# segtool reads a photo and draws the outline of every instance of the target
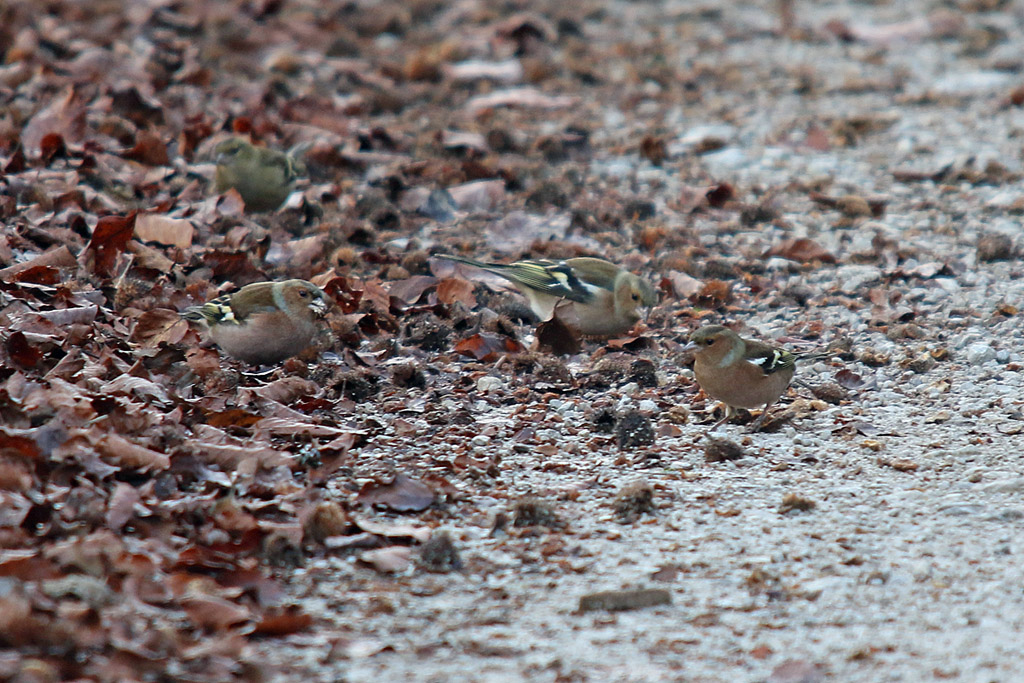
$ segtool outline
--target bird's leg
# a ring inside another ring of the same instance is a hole
[[[765,405],[760,416],[755,421],[751,427],[751,433],[759,431],[766,419],[768,415],[768,411],[771,404],[770,403]]]
[[[730,420],[736,412],[733,407],[723,403],[725,407],[725,413],[724,417],[711,426],[708,431],[713,431],[723,424]]]

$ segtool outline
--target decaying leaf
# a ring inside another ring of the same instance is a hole
[[[135,236],[144,241],[152,241],[167,246],[172,246],[185,249],[191,246],[195,229],[191,221],[184,219],[172,218],[165,215],[148,213],[137,215],[134,228]]]
[[[827,263],[836,263],[835,257],[814,241],[808,238],[794,238],[785,240],[765,252],[764,258],[775,256],[803,263],[817,262]]]
[[[98,276],[109,277],[112,273],[112,268],[118,255],[123,252],[134,233],[136,214],[132,213],[128,216],[107,216],[100,218],[94,230],[86,252],[93,254],[92,270]]]
[[[381,507],[399,512],[422,511],[434,503],[435,495],[432,489],[424,483],[403,474],[397,474],[392,481],[385,483],[368,483],[363,486],[359,493],[357,500],[361,503],[368,505]]]
[[[507,337],[486,333],[478,333],[457,343],[454,348],[454,352],[467,356],[472,357],[479,361],[486,362],[493,362],[499,359],[502,355],[521,353],[525,351],[525,347],[516,340]]]

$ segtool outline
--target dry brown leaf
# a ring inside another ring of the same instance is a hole
[[[25,125],[21,133],[21,141],[30,156],[39,156],[42,152],[42,141],[49,134],[58,134],[65,140],[76,143],[83,139],[86,131],[86,109],[82,100],[77,94],[74,88],[69,86],[45,108],[37,112]]]
[[[503,355],[525,352],[525,347],[518,341],[510,338],[489,333],[479,333],[458,342],[454,348],[454,352],[467,356],[472,357],[479,361],[486,362],[494,362]]]
[[[376,482],[369,482],[363,485],[357,497],[357,501],[365,505],[380,507],[398,512],[409,512],[426,510],[434,501],[435,495],[432,489],[424,483],[403,474],[397,474],[392,481],[386,483]]]
[[[436,285],[440,281],[436,277],[424,275],[416,275],[411,277],[389,283],[388,290],[389,295],[397,300],[404,306],[409,306],[415,304],[426,290]]]
[[[479,180],[447,188],[450,196],[460,210],[470,212],[483,212],[492,210],[506,198],[505,182],[501,180]]]
[[[142,313],[137,320],[130,339],[145,348],[154,348],[162,342],[173,344],[180,343],[189,330],[189,323],[183,319],[177,311],[161,308],[156,308]]]
[[[118,255],[123,252],[134,233],[136,215],[134,212],[128,216],[105,216],[100,218],[95,228],[85,253],[92,255],[92,269],[93,273],[102,277],[109,277],[112,273],[112,268]]]
[[[191,439],[184,441],[187,447],[208,462],[216,464],[226,471],[230,472],[238,470],[246,461],[254,461],[257,467],[261,469],[269,469],[281,466],[291,466],[295,465],[294,460],[283,452],[270,447],[252,444],[246,445],[220,444]]]
[[[191,246],[195,232],[192,222],[186,219],[174,218],[164,215],[149,213],[137,216],[134,228],[135,236],[142,241],[151,241],[168,246],[172,246],[185,249]]]
[[[112,531],[120,531],[135,514],[135,507],[141,500],[139,492],[134,486],[126,483],[117,483],[109,501],[106,517],[106,524]]]
[[[283,610],[263,615],[254,628],[253,634],[268,636],[282,636],[287,635],[308,629],[314,623],[311,615],[302,612],[300,608],[294,605],[289,605]]]
[[[171,466],[167,455],[133,443],[118,435],[108,433],[94,440],[95,447],[104,458],[117,466],[145,472],[149,471],[166,470]]]
[[[252,619],[252,615],[249,610],[230,601],[216,597],[201,595],[190,595],[183,598],[180,602],[182,608],[190,620],[198,627],[207,631],[218,632],[244,624]]]
[[[764,258],[776,256],[803,263],[808,263],[818,261],[824,263],[836,263],[836,258],[816,242],[808,238],[795,238],[785,240],[764,253]]]
[[[471,282],[458,278],[449,278],[439,281],[437,287],[437,297],[440,302],[446,305],[452,305],[459,302],[471,309],[475,307],[477,302],[473,293],[474,287]]]
[[[263,399],[273,401],[287,405],[303,397],[316,395],[321,391],[315,382],[298,377],[290,376],[273,381],[261,387],[241,392],[240,399],[246,404],[252,399],[246,395],[251,394]]]
[[[67,246],[62,245],[47,251],[32,259],[14,264],[0,270],[0,281],[18,281],[17,276],[27,271],[38,268],[70,268],[75,266],[77,261]]]

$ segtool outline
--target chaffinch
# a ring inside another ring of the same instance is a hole
[[[311,345],[317,332],[317,319],[322,318],[328,310],[329,303],[322,289],[309,282],[298,278],[279,282],[261,282],[249,284],[234,293],[221,296],[201,305],[189,307],[182,314],[183,318],[202,323],[207,327],[210,337],[227,355],[252,364],[263,365],[273,364],[299,354]]]
[[[598,258],[584,257],[572,258],[560,261],[544,259],[518,261],[510,264],[491,264],[445,254],[440,258],[468,264],[498,275],[512,282],[526,297],[534,313],[542,320],[551,320],[558,303],[564,300],[571,301],[578,319],[580,332],[583,336],[607,337],[625,333],[642,317],[638,309],[655,305],[658,300],[657,292],[650,283],[610,262]]]
[[[755,341],[744,339],[728,328],[717,325],[708,325],[695,330],[683,351],[695,351],[694,373],[701,388],[710,396],[726,405],[726,416],[714,425],[712,430],[733,416],[736,408],[749,409],[764,406],[764,411],[752,427],[755,432],[768,415],[768,409],[785,391],[793,378],[798,355]]]
[[[222,193],[233,187],[240,194],[248,210],[257,212],[277,210],[290,193],[295,180],[305,172],[302,164],[288,154],[264,147],[257,147],[240,137],[232,137],[217,144],[213,151],[216,164],[215,185],[216,191]]]

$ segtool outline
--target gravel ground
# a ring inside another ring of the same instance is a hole
[[[1024,191],[1024,0],[692,1],[405,0],[127,3],[0,7],[5,65],[1,70],[4,228],[0,260],[28,281],[3,285],[13,331],[3,329],[4,426],[0,617],[0,677],[237,680],[328,681],[680,681],[735,682],[1024,681],[1024,547],[1024,313]],[[496,315],[501,298],[448,277],[429,256],[444,252],[496,259],[590,253],[618,261],[657,284],[665,296],[633,339],[586,343],[580,354],[459,355],[477,331],[533,342],[532,328]],[[231,281],[317,277],[337,287],[330,352],[259,373],[204,349],[176,312]],[[834,355],[805,363],[763,433],[730,423],[709,436],[713,405],[700,394],[681,346],[703,323],[728,323],[762,340]],[[255,215],[207,187],[215,167],[196,145],[251,128],[270,147],[308,151],[309,175],[280,213]],[[157,213],[161,226],[187,227],[187,238],[148,239],[124,217],[134,208]],[[372,505],[394,493],[390,476],[408,476],[418,505]],[[23,264],[58,255],[26,276]]]
[[[863,381],[840,405],[812,404],[774,433],[749,434],[739,424],[722,427],[722,435],[742,444],[743,458],[706,463],[702,438],[709,422],[697,411],[687,416],[692,376],[675,351],[687,330],[653,323],[658,388],[625,383],[555,398],[526,410],[501,400],[516,388],[506,373],[487,369],[493,391],[449,397],[449,408],[470,414],[480,437],[410,417],[423,430],[386,436],[359,452],[356,459],[422,463],[450,448],[500,456],[500,474],[463,489],[455,518],[445,521],[466,565],[456,574],[376,575],[345,557],[313,561],[295,579],[305,608],[336,623],[335,632],[292,637],[274,654],[321,673],[324,680],[623,681],[1011,681],[1023,679],[1024,570],[1016,559],[1024,529],[1021,342],[1024,283],[1019,259],[997,260],[978,245],[983,236],[1004,235],[1019,249],[1022,112],[1006,100],[1020,79],[1024,40],[1021,3],[798,2],[793,30],[780,36],[776,3],[609,2],[604,19],[581,24],[601,47],[627,42],[648,58],[655,45],[666,63],[712,74],[699,102],[672,105],[654,80],[643,84],[629,109],[623,100],[582,105],[591,116],[599,104],[604,125],[591,138],[597,150],[584,171],[584,185],[649,199],[664,211],[684,188],[676,168],[656,168],[634,152],[644,131],[661,130],[681,154],[706,137],[720,138],[721,147],[694,160],[710,179],[776,196],[782,220],[747,227],[706,212],[681,219],[711,256],[762,261],[764,279],[775,293],[803,289],[808,305],[777,294],[734,309],[725,316],[768,340],[818,325],[822,343],[847,335],[854,342],[851,358],[803,366],[798,376],[815,386],[848,369]],[[652,418],[655,444],[622,451],[594,425],[595,412],[632,408]],[[588,592],[644,587],[669,589],[672,604],[624,612],[579,612],[579,598]],[[529,493],[550,506],[566,526],[492,532],[496,517],[510,513],[514,496]],[[839,262],[811,267],[759,256],[772,245],[792,237],[811,237]],[[806,195],[819,184],[827,194],[884,198],[884,215],[849,221]],[[633,480],[653,487],[655,512],[621,522],[611,506],[616,491]],[[851,146],[833,144],[843,122],[865,127]],[[862,39],[840,41],[824,27],[841,20]],[[605,69],[610,81],[626,80],[628,61],[617,57]],[[790,494],[813,502],[810,510],[779,510]],[[930,31],[951,18],[964,23],[950,38]],[[831,131],[827,149],[814,146],[814,129]],[[911,370],[909,361],[929,353],[939,360]],[[531,441],[512,438],[532,423],[539,428]],[[916,171],[932,179],[901,180],[898,171]],[[906,31],[929,16],[922,34]],[[798,386],[788,399],[812,397]]]

